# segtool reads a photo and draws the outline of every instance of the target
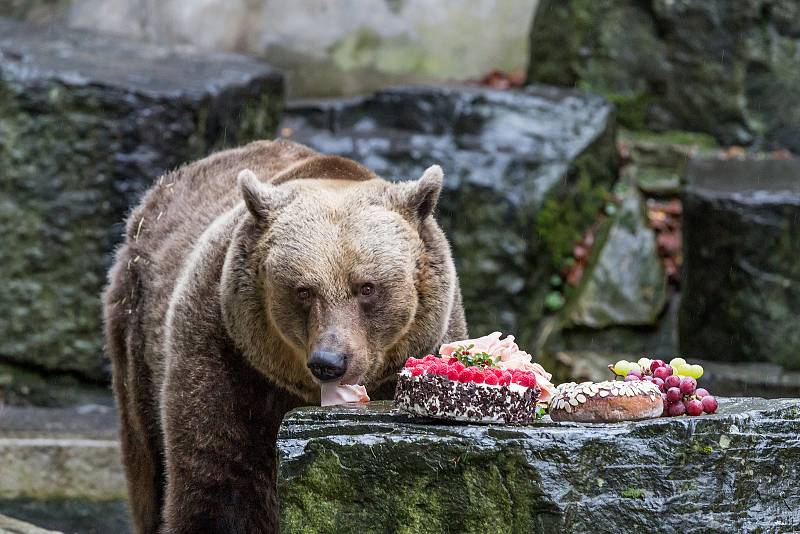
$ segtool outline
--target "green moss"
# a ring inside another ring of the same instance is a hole
[[[720,147],[715,139],[710,135],[705,133],[680,130],[670,130],[662,132],[657,132],[650,130],[630,130],[624,129],[619,131],[619,138],[622,140],[629,140],[650,142],[662,144],[668,144],[693,146],[703,149],[710,150]]]
[[[532,518],[542,506],[538,501],[542,494],[536,490],[536,474],[531,471],[520,451],[514,450],[472,453],[442,445],[429,447],[423,456],[403,445],[369,447],[369,452],[363,447],[343,447],[320,441],[309,443],[305,454],[310,457],[299,473],[279,478],[282,492],[281,513],[283,532],[339,532],[350,529],[365,532],[431,533],[440,532],[521,532],[530,530]],[[374,458],[382,467],[380,475],[363,463],[365,457]],[[391,477],[393,484],[387,485],[384,480],[371,481],[374,476]],[[461,511],[456,522],[451,519],[454,508]],[[353,502],[363,503],[357,510],[352,507]]]
[[[545,305],[550,312],[555,312],[561,309],[564,305],[566,301],[563,295],[558,291],[550,291],[545,298]]]
[[[611,91],[603,88],[595,86],[584,80],[577,83],[578,88],[588,91],[598,93],[615,105],[617,112],[617,119],[619,124],[626,128],[637,130],[644,130],[647,126],[647,117],[649,108],[656,102],[654,95],[644,92],[638,92],[629,94]]]
[[[560,195],[548,198],[537,215],[536,227],[539,236],[549,257],[552,269],[557,271],[572,254],[575,244],[579,242],[585,231],[597,217],[605,202],[608,190],[605,185],[595,183],[592,178],[592,171],[588,168],[592,166],[591,160],[583,160],[578,163],[577,174],[578,178],[574,192],[568,196]]]
[[[638,499],[644,499],[645,493],[643,490],[636,488],[628,488],[621,493],[621,496],[625,498]]]

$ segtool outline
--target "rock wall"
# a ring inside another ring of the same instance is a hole
[[[682,352],[689,356],[712,360],[773,362],[790,369],[800,369],[800,330],[797,326],[800,309],[800,207],[800,160],[778,160],[768,159],[724,160],[702,158],[691,161],[687,170],[688,186],[684,193],[684,227],[685,280],[680,317],[680,343]]]
[[[399,83],[477,78],[491,69],[523,70],[527,62],[527,32],[538,0],[475,0],[466,5],[460,0],[225,0],[62,0],[48,10],[39,5],[42,0],[12,0],[11,12],[38,18],[62,18],[71,26],[96,30],[164,44],[189,44],[203,49],[247,52],[264,58],[287,74],[289,93],[296,96],[318,96],[361,93]]]
[[[130,206],[161,173],[218,148],[272,135],[283,103],[282,77],[265,64],[245,57],[225,54],[202,56],[120,39],[0,19],[0,262],[3,274],[0,296],[0,358],[51,370],[78,372],[89,379],[104,380],[108,377],[101,349],[101,310],[99,297],[114,246],[122,236],[124,218]]]
[[[800,153],[800,5],[794,0],[746,0],[731,2],[724,0],[645,1],[543,0],[537,12],[531,32],[531,59],[527,75],[530,81],[582,87],[601,92],[620,106],[620,123],[630,128],[685,129],[712,133],[724,144],[762,143],[767,146],[782,146]]]

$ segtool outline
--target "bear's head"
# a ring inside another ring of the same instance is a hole
[[[328,156],[290,170],[291,177],[278,177],[269,184],[261,182],[250,170],[240,172],[239,185],[246,209],[228,253],[223,276],[223,299],[228,330],[250,361],[276,383],[311,399],[319,392],[319,382],[374,385],[397,370],[406,357],[435,349],[444,334],[457,281],[447,242],[432,217],[442,186],[442,170],[433,165],[415,182],[387,183],[352,161]],[[320,172],[334,167],[339,173]]]

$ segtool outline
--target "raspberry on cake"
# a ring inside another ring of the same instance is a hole
[[[550,381],[551,376],[539,365],[531,362],[532,357],[515,345],[513,335],[501,340],[502,333],[496,332],[488,336],[441,345],[438,356],[428,355],[421,359],[409,358],[399,374],[394,403],[399,409],[419,415],[477,422],[527,423],[536,419],[536,404],[538,400],[549,400],[554,389]]]

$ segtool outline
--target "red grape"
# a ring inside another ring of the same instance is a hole
[[[632,374],[628,374],[625,378],[624,381],[628,382],[629,381],[639,381],[640,379],[640,378],[631,373]]]
[[[714,396],[707,395],[702,398],[701,404],[702,402],[702,407],[705,412],[711,414],[715,413],[718,407],[718,403]]]
[[[709,395],[709,392],[704,388],[697,388],[695,391],[695,395],[701,398]]]
[[[663,406],[663,411],[662,415],[667,416],[670,405],[670,402],[669,402],[665,393],[661,394]]]
[[[697,383],[695,379],[690,377],[684,377],[681,381],[680,388],[680,392],[685,395],[689,395],[693,394],[697,386]]]
[[[652,379],[652,381],[660,390],[664,391],[664,387],[665,381],[657,377]]]
[[[698,400],[694,399],[690,399],[684,403],[685,405],[686,413],[691,416],[700,416],[703,412],[703,404]]]
[[[681,402],[677,402],[670,405],[668,412],[670,416],[680,416],[685,414],[686,410],[685,405]]]
[[[650,367],[651,371],[655,371],[657,368],[662,367],[665,365],[665,361],[658,359],[652,361]]]
[[[642,377],[642,380],[653,383],[654,381],[653,377],[648,375]]]
[[[658,367],[660,368],[656,368],[653,372],[653,376],[657,378],[661,378],[663,380],[665,379],[672,374],[671,370],[667,367]]]
[[[665,387],[669,388],[672,387],[679,387],[681,383],[681,378],[675,375],[671,375],[664,379]]]
[[[642,377],[642,372],[637,369],[633,369],[629,371],[628,376],[632,375],[636,377],[637,379],[641,379]]]
[[[672,387],[667,390],[666,395],[667,400],[671,403],[675,403],[680,401],[682,396],[680,388]]]

